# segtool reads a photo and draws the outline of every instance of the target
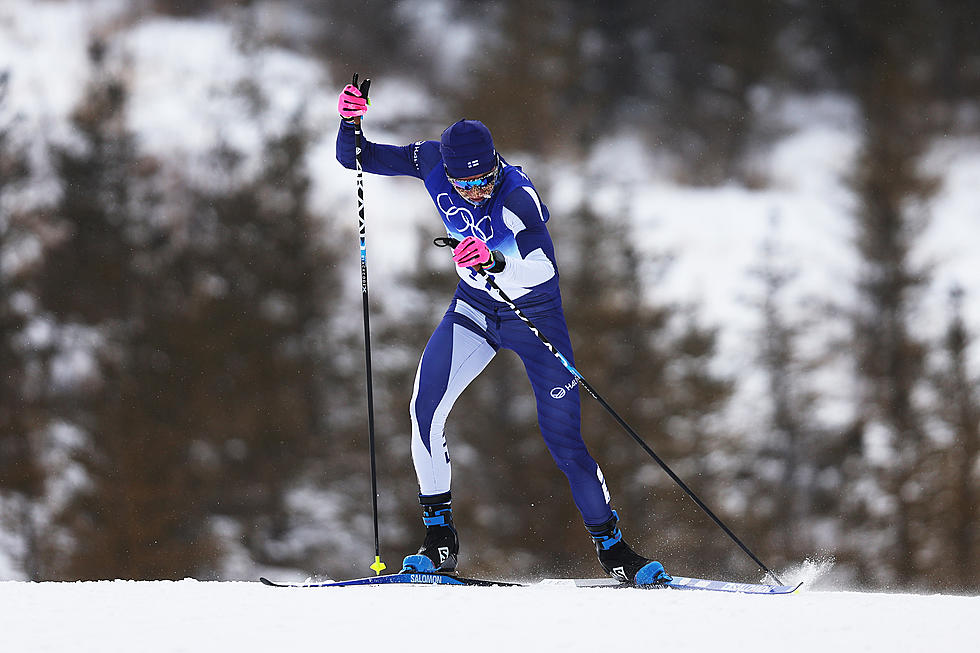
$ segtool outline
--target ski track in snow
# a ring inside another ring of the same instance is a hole
[[[124,581],[57,583],[0,582],[0,620],[5,651],[76,653],[212,651],[354,650],[431,651],[441,643],[469,652],[532,651],[576,652],[615,649],[698,651],[777,649],[796,651],[916,651],[969,650],[980,637],[980,597],[965,597],[806,591],[786,596],[754,596],[666,590],[652,591],[557,587],[502,588],[401,586],[301,589],[268,588],[256,582],[203,582],[185,580],[144,582]]]

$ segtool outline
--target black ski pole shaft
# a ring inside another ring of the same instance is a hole
[[[372,511],[374,532],[375,560],[370,567],[377,575],[387,567],[381,560],[378,512],[378,493],[372,373],[367,258],[365,208],[364,204],[361,118],[354,118],[354,137],[357,199],[359,224],[360,262],[365,350],[366,385],[372,504]],[[359,89],[363,97],[367,98],[371,79],[365,79]],[[355,72],[352,82],[353,86],[358,87],[358,76]]]
[[[776,574],[767,566],[741,540],[666,463],[607,402],[584,377],[499,287],[491,275],[481,268],[474,269],[484,282],[536,336],[586,390],[614,419],[627,433],[712,520],[738,546],[764,571],[779,584],[783,584]],[[456,238],[436,238],[434,242],[437,246],[456,246]]]

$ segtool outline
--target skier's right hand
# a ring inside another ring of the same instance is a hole
[[[339,95],[338,104],[338,111],[342,118],[346,120],[350,120],[364,115],[368,108],[368,103],[366,98],[362,96],[362,92],[357,87],[352,84],[347,84]]]
[[[492,256],[485,242],[473,236],[468,236],[455,247],[453,251],[453,260],[459,267],[472,267],[484,265],[491,260]]]

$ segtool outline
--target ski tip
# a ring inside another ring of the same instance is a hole
[[[380,575],[381,572],[386,569],[386,565],[381,561],[380,556],[375,556],[375,562],[369,567],[374,571],[376,575]]]
[[[774,594],[783,594],[781,595],[797,594],[803,585],[803,581],[793,585],[778,585],[768,586],[771,588],[769,593]]]
[[[274,582],[264,577],[259,577],[259,581],[263,584],[269,586],[277,586],[277,583]]]

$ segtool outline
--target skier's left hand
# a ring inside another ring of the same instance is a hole
[[[492,257],[491,253],[485,242],[473,236],[469,236],[459,243],[453,250],[453,260],[459,267],[473,267],[483,265],[491,261]]]
[[[338,112],[342,118],[348,120],[361,117],[365,114],[368,108],[368,103],[367,98],[363,97],[361,90],[356,85],[347,84],[341,92],[338,99]]]

